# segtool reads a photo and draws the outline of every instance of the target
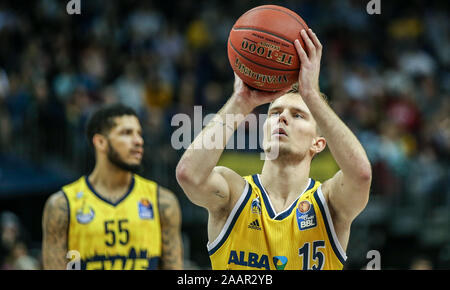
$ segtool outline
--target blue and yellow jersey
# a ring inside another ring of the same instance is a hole
[[[113,203],[101,197],[95,190],[89,182],[86,175],[76,181],[62,188],[69,205],[70,215],[68,234],[68,251],[75,250],[80,253],[81,263],[81,269],[157,269],[161,255],[162,244],[161,239],[161,229],[158,205],[158,185],[154,182],[143,178],[137,175],[133,175],[131,183],[127,193],[117,202]]]
[[[297,270],[321,269],[325,270],[342,269],[346,259],[346,255],[336,236],[328,207],[319,182],[310,179],[307,187],[299,196],[292,205],[282,212],[277,213],[272,205],[269,197],[261,183],[259,175],[245,176],[246,184],[244,191],[231,212],[220,234],[212,243],[208,243],[208,249],[213,269],[221,270],[232,269],[240,270],[244,269]]]

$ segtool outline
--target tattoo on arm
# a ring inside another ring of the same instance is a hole
[[[183,254],[181,234],[181,211],[175,195],[171,192],[162,188],[160,190],[159,203],[162,232],[162,259],[161,268],[167,270],[183,269]]]
[[[43,263],[44,269],[66,269],[67,260],[66,255],[68,250],[67,235],[69,223],[68,213],[69,211],[67,201],[62,191],[59,191],[51,196],[47,201],[44,209],[42,222],[43,232],[42,252],[43,256]]]

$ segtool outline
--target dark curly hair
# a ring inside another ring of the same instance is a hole
[[[86,126],[86,136],[90,145],[93,146],[93,142],[92,139],[95,134],[106,134],[116,125],[113,118],[120,117],[126,115],[130,115],[138,117],[137,113],[131,108],[122,104],[118,103],[117,104],[107,105],[102,107],[94,113],[92,115],[89,119]]]

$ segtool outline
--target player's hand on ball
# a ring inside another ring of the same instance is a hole
[[[315,93],[320,93],[319,85],[319,81],[320,65],[322,53],[322,45],[314,32],[309,28],[308,31],[304,30],[301,31],[301,35],[306,46],[306,52],[300,44],[299,39],[295,40],[294,44],[300,59],[301,64],[299,74],[299,92],[301,96],[305,97],[310,96]]]
[[[274,92],[263,91],[254,89],[245,84],[239,76],[234,72],[235,77],[233,97],[237,97],[242,99],[244,105],[251,111],[258,106],[271,102],[277,98],[285,94],[290,88],[290,86],[282,90]]]

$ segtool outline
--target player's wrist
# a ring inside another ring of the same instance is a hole
[[[300,94],[301,94],[302,98],[306,98],[308,99],[313,98],[317,98],[321,97],[321,93],[319,88],[312,88],[310,89],[306,89],[302,90]]]

